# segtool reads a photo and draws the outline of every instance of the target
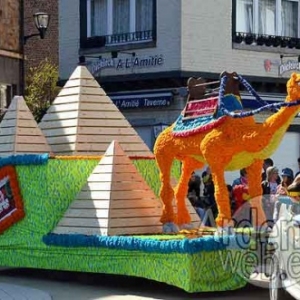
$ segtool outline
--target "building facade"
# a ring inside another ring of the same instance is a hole
[[[46,58],[54,64],[58,65],[58,0],[51,1],[41,0],[1,0],[0,17],[0,30],[1,34],[0,45],[0,105],[1,115],[5,111],[14,95],[23,93],[24,78],[25,78],[29,68],[37,65]],[[46,35],[42,42],[38,36],[31,37],[25,45],[23,37],[38,33],[34,23],[33,14],[42,11],[50,14],[51,22]]]
[[[218,80],[221,72],[225,70],[229,72],[235,71],[248,80],[263,99],[270,102],[284,100],[286,93],[286,82],[292,71],[299,71],[300,39],[300,5],[298,0],[216,0],[212,1],[202,0],[170,0],[166,1],[144,0],[59,0],[60,28],[59,55],[62,84],[68,78],[80,59],[85,62],[90,71],[143,138],[151,149],[160,130],[174,121],[185,106],[186,98],[185,87],[189,77],[201,77],[209,81]],[[297,159],[300,154],[299,122],[296,117],[294,122],[274,157],[279,166],[297,167]],[[244,91],[243,100],[247,108],[257,107],[253,97]],[[257,122],[262,122],[269,114],[258,115]],[[290,145],[291,150],[287,151],[286,144]]]
[[[20,73],[20,61],[22,58],[20,40],[20,6],[18,0],[4,0],[1,2],[0,15],[0,30],[1,34],[0,43],[0,111],[1,116],[4,110],[7,106],[13,95],[14,95],[19,91]]]

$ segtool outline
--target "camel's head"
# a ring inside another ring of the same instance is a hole
[[[236,72],[230,73],[229,73],[225,71],[223,72],[222,72],[220,76],[221,78],[225,76],[227,77],[227,79],[225,89],[225,95],[228,94],[232,94],[237,96],[240,97],[240,93],[239,88],[240,83],[238,75]]]
[[[288,95],[287,97],[287,101],[293,101],[300,100],[300,74],[294,73],[293,72],[290,78],[287,83],[287,91]]]

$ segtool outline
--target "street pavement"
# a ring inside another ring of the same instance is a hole
[[[36,289],[25,287],[27,286],[22,286],[0,282],[0,299],[3,300],[51,300],[52,298],[49,293]]]
[[[153,281],[133,277],[69,272],[47,271],[43,270],[16,269],[0,271],[0,300],[93,300],[117,300],[126,299],[130,300],[151,299],[169,300],[190,299],[217,300],[226,299],[239,300],[237,299],[256,300],[269,299],[268,290],[257,286],[249,285],[242,289],[234,291],[206,293],[196,293],[190,294],[171,286]]]

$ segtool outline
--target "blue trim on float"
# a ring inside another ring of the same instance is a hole
[[[168,240],[150,239],[145,236],[144,238],[121,236],[100,236],[94,235],[90,236],[79,234],[55,234],[51,233],[44,236],[43,241],[46,245],[51,246],[74,247],[94,247],[124,250],[141,251],[155,253],[172,253],[193,254],[205,251],[205,252],[224,250],[244,250],[249,249],[251,237],[246,234],[239,234],[227,236],[206,236],[194,239]]]
[[[49,154],[45,153],[46,154],[31,154],[17,155],[13,155],[6,157],[0,157],[0,168],[9,165],[17,166],[18,165],[42,165],[47,163],[49,158]]]

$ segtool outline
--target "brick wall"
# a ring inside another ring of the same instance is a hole
[[[19,0],[1,0],[0,15],[0,31],[1,35],[0,40],[0,49],[18,52],[19,48]]]
[[[24,0],[24,34],[29,35],[35,33],[39,33],[35,26],[33,18],[33,14],[37,12],[45,12],[50,14],[50,21],[48,29],[45,37],[42,41],[39,36],[30,38],[27,42],[25,46],[25,53],[27,60],[25,64],[25,70],[32,66],[36,66],[43,60],[47,58],[55,64],[58,64],[58,37],[59,33],[58,14],[58,0]]]

